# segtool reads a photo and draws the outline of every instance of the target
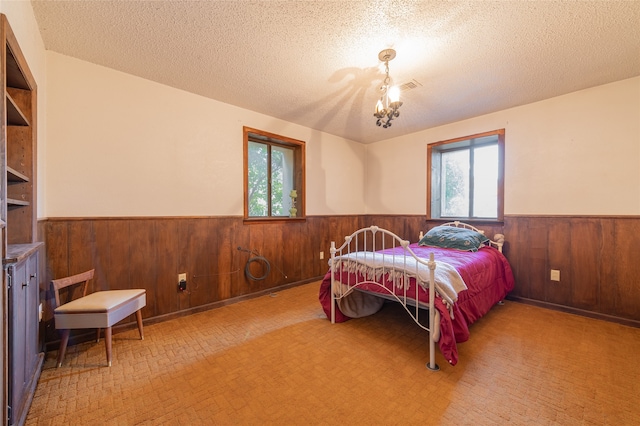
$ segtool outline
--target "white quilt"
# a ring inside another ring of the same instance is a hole
[[[400,256],[375,252],[356,252],[336,257],[336,270],[341,267],[350,273],[360,273],[368,280],[379,282],[383,274],[387,274],[387,281],[395,284],[396,288],[408,287],[409,281],[405,282],[404,277],[414,278],[423,289],[428,290],[430,271],[427,265],[419,262],[410,255]],[[458,293],[468,288],[455,268],[447,263],[436,260],[435,277],[435,290],[449,307],[458,300]]]

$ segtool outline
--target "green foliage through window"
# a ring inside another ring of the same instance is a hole
[[[304,146],[302,142],[258,131],[249,131],[245,127],[245,157],[246,187],[245,214],[247,218],[287,217],[291,215],[292,201],[290,194],[295,189],[298,195],[302,193],[303,185],[303,162]],[[300,204],[296,204],[296,208],[300,209]]]
[[[428,177],[428,217],[448,219],[476,219],[503,220],[504,129],[428,145],[428,162],[430,169]]]

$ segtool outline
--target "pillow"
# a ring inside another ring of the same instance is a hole
[[[450,248],[465,251],[475,252],[486,243],[489,241],[489,238],[478,232],[469,229],[446,226],[436,226],[427,232],[427,233],[419,242],[419,246],[431,246],[443,248]]]

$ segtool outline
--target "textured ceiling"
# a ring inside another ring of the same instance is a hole
[[[188,1],[31,1],[46,49],[98,64],[237,106],[364,143],[369,143],[627,78],[640,76],[640,1]],[[373,112],[384,74],[377,53],[388,46],[397,50],[397,57],[390,64],[390,73],[396,85],[415,80],[419,87],[402,93],[401,115],[388,130],[375,126]]]

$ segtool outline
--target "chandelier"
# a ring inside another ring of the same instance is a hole
[[[386,76],[381,87],[382,94],[376,105],[374,116],[377,120],[375,125],[385,128],[390,128],[392,119],[399,117],[400,113],[398,111],[402,103],[399,99],[400,89],[396,86],[391,86],[391,80],[389,74],[389,61],[395,58],[397,52],[393,49],[385,49],[378,54],[379,59],[385,63],[385,70]]]

